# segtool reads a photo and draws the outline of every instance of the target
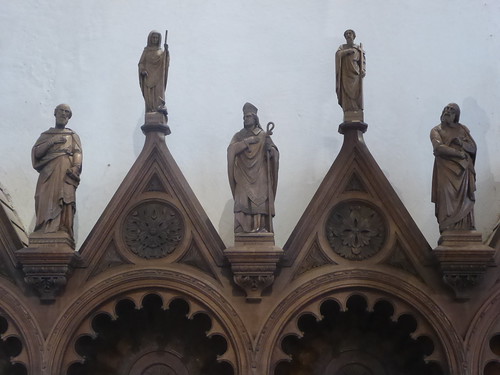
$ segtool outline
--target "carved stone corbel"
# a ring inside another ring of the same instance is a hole
[[[273,233],[244,233],[235,235],[235,246],[225,250],[225,254],[230,263],[234,281],[237,285],[245,291],[247,302],[257,302],[261,300],[263,291],[273,284],[276,267],[283,253],[282,249],[275,246]]]
[[[477,286],[481,284],[488,267],[495,267],[494,258],[496,250],[482,243],[482,236],[480,232],[469,230],[444,231],[439,240],[438,245],[434,250],[434,254],[439,263],[443,280],[454,292],[456,300],[466,300],[470,298],[473,291]]]
[[[51,302],[55,300],[57,295],[63,290],[73,269],[78,263],[80,259],[79,253],[74,250],[74,243],[72,238],[65,232],[57,232],[55,233],[41,234],[33,233],[30,237],[30,247],[18,250],[16,254],[21,265],[25,276],[24,280],[38,295],[41,301],[45,303]]]

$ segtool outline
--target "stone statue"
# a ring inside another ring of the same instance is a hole
[[[54,113],[55,119],[55,127],[43,132],[38,139],[32,149],[32,165],[39,173],[35,196],[36,223],[34,232],[49,233],[63,231],[73,237],[73,222],[75,211],[75,193],[80,181],[80,176],[82,168],[82,149],[80,139],[74,131],[65,127],[72,116],[72,112],[69,106],[65,104],[61,104],[56,107]]]
[[[151,112],[160,112],[166,115],[165,98],[165,93],[167,82],[170,57],[168,49],[168,45],[165,39],[164,50],[161,47],[161,34],[156,31],[151,31],[148,36],[147,45],[144,49],[138,65],[140,86],[145,101],[146,113]]]
[[[433,147],[435,159],[432,183],[432,200],[435,204],[435,212],[441,233],[446,230],[475,230],[473,209],[475,201],[475,171],[474,167],[476,151],[476,145],[467,127],[459,123],[460,109],[457,104],[451,103],[444,108],[441,117],[441,123],[431,130],[430,136]]]
[[[257,107],[247,102],[243,108],[244,128],[235,134],[232,139],[227,151],[229,181],[234,199],[235,233],[258,233],[273,232],[272,225],[272,218],[274,214],[274,199],[276,194],[279,159],[279,153],[277,148],[271,140],[272,131],[274,124],[269,122],[267,132],[261,128],[257,114]]]
[[[344,121],[363,121],[363,93],[362,80],[366,73],[365,58],[365,54],[361,45],[354,44],[354,40],[357,34],[352,30],[346,30],[344,36],[346,40],[346,44],[341,45],[337,51],[335,56],[336,68],[336,90],[338,101],[344,112]]]

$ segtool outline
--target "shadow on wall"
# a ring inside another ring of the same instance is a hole
[[[477,102],[475,98],[469,97],[464,99],[462,113],[464,118],[471,119],[463,123],[469,128],[478,146],[478,152],[475,166],[476,172],[477,185],[475,209],[476,228],[484,228],[487,230],[483,234],[483,240],[489,236],[493,228],[485,228],[486,223],[494,212],[499,212],[499,208],[496,203],[491,201],[490,197],[494,197],[496,188],[500,186],[495,186],[495,177],[493,173],[491,161],[489,155],[487,136],[491,127],[490,120],[486,112]],[[494,221],[491,220],[493,226]]]

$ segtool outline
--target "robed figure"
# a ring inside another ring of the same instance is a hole
[[[271,139],[272,129],[265,131],[261,128],[257,114],[257,107],[247,102],[243,108],[244,128],[234,135],[227,150],[229,181],[234,200],[235,233],[261,233],[272,232],[272,218],[275,214],[274,199],[276,193],[279,159],[279,151]]]
[[[341,45],[337,51],[335,56],[336,68],[336,91],[339,104],[345,113],[350,112],[357,112],[362,113],[363,107],[363,89],[362,80],[366,73],[365,55],[361,45],[354,44],[354,40],[357,34],[352,30],[346,30],[344,36],[346,40],[346,44]],[[362,116],[357,119],[362,120]]]
[[[446,230],[475,230],[474,220],[475,186],[476,177],[474,166],[476,154],[476,144],[472,137],[468,128],[459,122],[460,116],[460,109],[457,104],[451,103],[444,108],[441,117],[441,123],[431,130],[430,136],[433,147],[435,159],[432,182],[432,200],[435,204],[435,212],[441,233]]]
[[[56,120],[55,127],[49,129],[41,134],[32,149],[32,165],[39,173],[35,196],[35,203],[36,217],[35,232],[50,233],[61,231],[69,234],[73,239],[73,223],[76,206],[75,192],[79,184],[82,167],[82,149],[80,140],[77,134],[70,129],[65,127],[72,115],[70,107],[65,104],[57,105],[54,113]]]
[[[156,31],[151,31],[148,36],[147,44],[142,54],[138,65],[140,86],[145,102],[146,112],[166,112],[165,101],[165,93],[167,82],[170,57],[167,43],[163,44],[165,49],[161,49],[161,34]]]

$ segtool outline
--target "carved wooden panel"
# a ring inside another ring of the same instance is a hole
[[[138,256],[147,259],[162,258],[169,254],[173,253],[183,238],[185,230],[182,217],[178,210],[172,205],[163,201],[146,201],[133,208],[127,215],[123,229],[123,236],[126,244],[133,253]]]
[[[372,206],[360,200],[353,201],[345,201],[338,204],[333,208],[327,221],[325,230],[328,241],[334,252],[343,257],[349,260],[363,260],[371,257],[380,251],[385,242],[387,234],[387,227],[383,216]]]

